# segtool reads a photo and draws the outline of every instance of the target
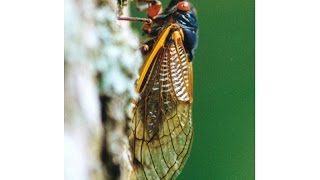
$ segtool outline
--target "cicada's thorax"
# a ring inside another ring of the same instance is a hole
[[[198,40],[198,28],[195,8],[187,1],[179,0],[173,0],[169,5],[164,12],[155,16],[149,18],[153,18],[153,24],[145,23],[143,26],[142,30],[152,38],[144,44],[148,46],[147,50],[151,50],[153,45],[156,41],[162,31],[171,24],[175,23],[181,28],[180,31],[182,31],[183,43],[187,53],[188,53],[188,57],[189,61],[192,61],[194,54],[194,50],[196,49]],[[143,52],[145,53],[149,51]]]

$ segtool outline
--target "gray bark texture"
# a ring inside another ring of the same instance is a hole
[[[132,171],[127,133],[130,125],[130,103],[132,99],[137,98],[134,88],[134,82],[137,77],[139,68],[142,62],[142,58],[139,49],[139,42],[137,36],[132,32],[127,24],[120,24],[117,20],[117,11],[118,5],[116,0],[65,0],[64,20],[65,44],[64,50],[65,56],[64,63],[65,69],[64,88],[65,92],[64,103],[65,116],[64,125],[64,156],[65,161],[64,166],[64,176],[66,180],[90,180],[115,179],[125,180],[130,179],[129,175]]]

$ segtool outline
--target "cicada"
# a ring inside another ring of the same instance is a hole
[[[136,85],[136,90],[141,97],[134,104],[132,124],[129,136],[130,145],[135,175],[132,179],[144,180],[169,179],[175,179],[181,171],[187,159],[190,152],[193,138],[192,115],[193,87],[193,78],[192,61],[198,38],[197,33],[198,29],[195,9],[190,2],[183,0],[171,0],[167,8],[161,13],[161,5],[160,1],[148,0],[139,0],[148,3],[148,18],[119,17],[119,20],[145,21],[142,30],[149,35],[150,39],[142,45],[142,51],[146,58]]]

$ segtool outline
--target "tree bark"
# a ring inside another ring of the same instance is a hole
[[[64,122],[65,128],[64,144],[65,148],[65,180],[114,179],[128,180],[132,170],[130,159],[129,146],[127,133],[130,125],[130,103],[132,99],[137,97],[134,88],[134,84],[142,59],[139,49],[139,42],[137,37],[132,32],[127,24],[120,24],[117,20],[117,5],[115,0],[79,0],[65,0],[65,20],[64,24],[65,30],[65,58],[64,62],[65,68],[65,77],[64,81],[65,91],[65,118]]]

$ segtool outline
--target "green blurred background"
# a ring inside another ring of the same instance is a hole
[[[195,135],[191,153],[186,165],[178,179],[181,180],[212,180],[254,180],[254,63],[254,0],[190,0],[192,4],[196,7],[198,13],[199,33],[199,42],[193,62],[194,72],[194,90],[193,123]],[[164,4],[170,0],[161,0]],[[134,26],[140,29],[139,25]]]

